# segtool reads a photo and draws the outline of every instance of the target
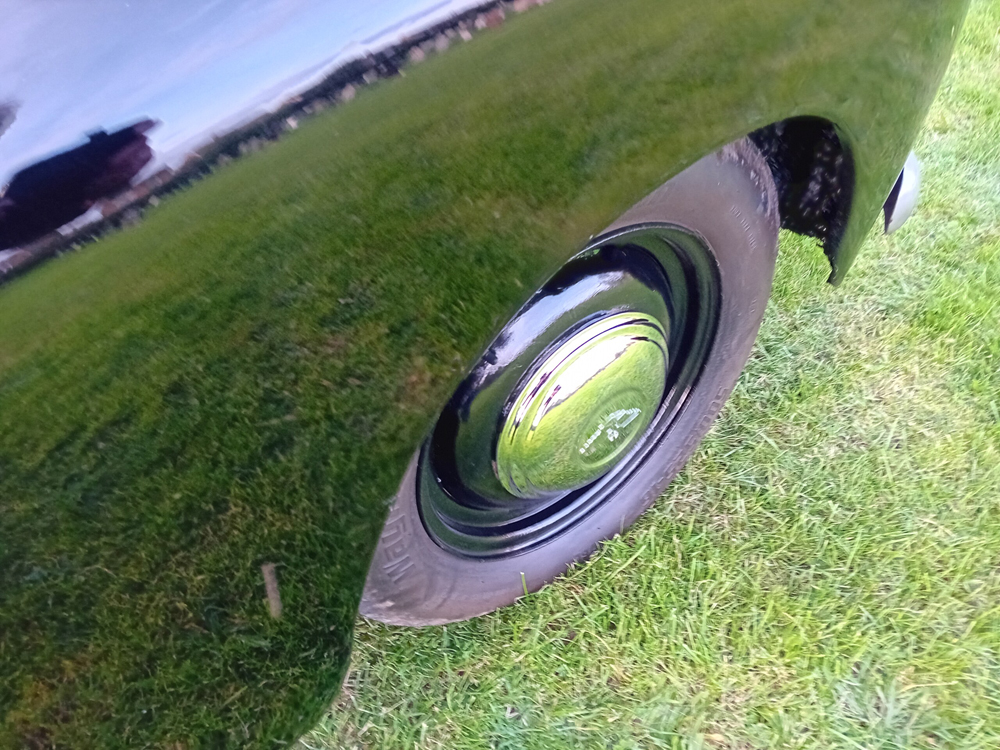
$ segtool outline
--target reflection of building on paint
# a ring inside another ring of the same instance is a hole
[[[59,234],[54,232],[19,249],[0,251],[0,279],[9,277],[33,265],[42,257],[47,257],[56,253],[65,245],[65,238]]]
[[[318,99],[307,104],[303,108],[303,113],[307,116],[320,113],[329,106],[330,102],[325,99]]]
[[[543,5],[551,0],[513,0],[511,7],[514,12],[521,13],[531,9],[532,7]]]
[[[340,102],[350,102],[356,97],[356,90],[355,86],[351,84],[347,84],[339,93],[337,97]]]
[[[187,172],[193,170],[201,160],[201,156],[196,152],[192,152],[187,155],[184,160],[178,171],[181,172]]]
[[[115,169],[107,170],[101,179],[89,184],[84,197],[73,203],[73,211],[68,210],[44,223],[41,232],[4,246],[8,199],[0,189],[0,250],[20,245],[18,252],[0,255],[0,279],[26,269],[44,259],[96,239],[113,230],[139,222],[145,206],[157,206],[163,196],[180,189],[236,159],[259,150],[301,124],[301,119],[353,100],[363,86],[400,74],[402,66],[421,62],[430,55],[445,53],[455,40],[472,41],[474,31],[496,28],[505,23],[507,11],[520,13],[551,0],[492,0],[427,28],[381,50],[343,64],[316,85],[285,100],[279,107],[214,138],[211,142],[188,154],[177,170],[163,169],[132,187],[131,181],[153,157],[144,138],[118,155]],[[139,137],[156,123],[146,120],[109,135],[102,130],[93,134],[89,143],[23,170],[11,180],[10,188],[20,175],[41,165],[60,161],[89,148],[94,140],[106,143],[133,129]],[[13,122],[18,104],[0,102],[0,133]]]
[[[20,264],[27,260],[28,254],[22,250],[6,250],[0,252],[0,276],[4,276],[16,270]]]
[[[148,199],[161,187],[168,184],[174,174],[172,169],[164,168],[132,187],[114,196],[100,201],[95,207],[99,212],[100,217],[106,218],[124,210],[131,205]]]
[[[85,144],[30,165],[14,175],[0,200],[0,250],[26,244],[72,221],[86,212],[96,203],[127,188],[132,179],[152,160],[152,152],[145,134],[157,124],[147,119],[109,134],[104,129],[92,133]]]
[[[505,19],[505,12],[502,6],[498,6],[479,14],[476,18],[474,24],[475,28],[480,30],[498,27],[504,23]]]

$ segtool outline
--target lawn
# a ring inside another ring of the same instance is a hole
[[[332,712],[300,743],[307,748],[713,748],[1000,748],[1000,76],[1000,4],[981,0],[974,4],[953,63],[916,147],[925,167],[923,200],[915,217],[895,236],[873,235],[841,288],[823,285],[829,267],[811,242],[784,235],[773,297],[753,357],[727,408],[694,459],[657,505],[636,525],[553,585],[506,610],[470,622],[416,631],[358,622],[351,670]]]

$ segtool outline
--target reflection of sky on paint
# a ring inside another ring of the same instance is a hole
[[[80,143],[85,131],[114,127],[147,116],[163,122],[149,137],[159,156],[181,153],[218,128],[224,128],[252,110],[272,105],[338,63],[383,45],[482,1],[478,0],[129,0],[0,0],[0,102],[11,98],[22,103],[15,122],[0,140],[0,184],[18,169],[46,155]]]

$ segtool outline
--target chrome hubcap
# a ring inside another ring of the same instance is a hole
[[[495,471],[506,491],[519,498],[536,499],[584,487],[607,473],[639,438],[655,416],[664,394],[668,362],[666,333],[658,320],[642,313],[624,313],[607,316],[576,332],[538,363],[527,382],[512,401],[496,444]]]

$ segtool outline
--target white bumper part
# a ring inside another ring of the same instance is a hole
[[[915,154],[911,152],[906,161],[897,181],[884,205],[885,223],[885,234],[891,234],[900,228],[912,214],[918,202],[921,180],[921,165]]]

